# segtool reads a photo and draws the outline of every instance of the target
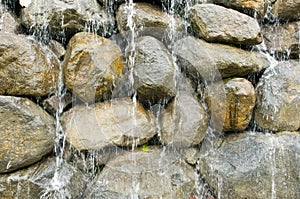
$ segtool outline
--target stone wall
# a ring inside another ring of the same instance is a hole
[[[200,1],[148,1],[138,2],[83,0],[30,0],[10,1],[2,0],[0,7],[0,198],[187,198],[191,199],[200,198],[210,199],[217,198],[300,198],[300,79],[300,28],[300,0],[280,1],[249,0],[225,1],[218,0]]]

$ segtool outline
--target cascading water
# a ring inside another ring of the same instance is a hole
[[[250,114],[249,122],[242,130],[237,127],[239,121],[229,121],[228,134],[223,132],[228,120],[217,116],[221,115],[227,117],[226,110],[230,109],[229,119],[236,118],[243,99],[249,95],[241,81],[247,75],[257,90],[266,85],[273,89],[267,82],[275,75],[280,75],[278,64],[283,61],[271,56],[269,48],[263,41],[260,45],[247,44],[237,44],[237,38],[222,43],[222,38],[207,42],[195,38],[200,35],[203,40],[206,33],[199,34],[190,12],[196,6],[207,2],[172,0],[154,3],[162,6],[126,0],[122,6],[119,1],[52,1],[58,4],[52,5],[50,1],[36,0],[31,3],[25,2],[6,4],[16,11],[15,5],[24,6],[21,16],[26,30],[22,33],[30,34],[46,48],[51,39],[55,39],[68,49],[59,66],[56,91],[54,95],[57,102],[55,117],[55,129],[54,152],[50,155],[56,160],[47,166],[43,166],[44,159],[38,160],[16,170],[7,172],[0,169],[0,197],[6,197],[6,190],[13,186],[13,181],[18,181],[18,189],[8,193],[19,198],[24,198],[22,180],[37,186],[38,192],[28,185],[26,197],[55,198],[161,198],[218,199],[235,197],[251,198],[251,193],[273,199],[282,197],[282,191],[286,185],[292,186],[292,196],[300,196],[300,187],[294,184],[293,173],[297,173],[297,161],[293,164],[283,158],[290,154],[289,149],[296,153],[291,160],[299,160],[298,151],[300,144],[297,129],[292,134],[281,133],[273,134],[278,131],[292,131],[290,126],[284,127],[263,126],[256,109],[250,106],[244,109],[244,115]],[[86,100],[84,91],[79,90],[83,80],[93,79],[99,73],[103,74],[103,81],[91,87],[96,93],[112,79],[111,96],[99,98],[94,94],[94,101]],[[125,59],[120,61],[119,57],[109,60],[109,56],[117,50],[109,52],[102,57],[95,52],[109,42],[103,37],[108,37],[119,45]],[[275,2],[269,2],[264,22],[281,27],[282,21],[270,17]],[[77,32],[85,31],[85,36],[93,38],[89,41],[72,39],[75,44],[69,44],[70,40]],[[239,84],[234,92],[235,101],[231,100],[229,92],[235,85],[228,83],[233,79]],[[75,73],[73,90],[66,80],[71,73]],[[80,50],[79,46],[85,42],[97,43],[95,49],[86,46]],[[72,104],[66,107],[65,98],[71,91],[73,96]],[[107,62],[116,68],[101,71],[100,65]],[[297,99],[297,85],[290,87],[292,99]],[[262,107],[271,97],[272,93],[261,97]],[[281,182],[277,175],[285,172],[288,180]],[[252,68],[239,72],[240,68],[249,67],[246,62],[253,62]],[[265,115],[267,126],[269,118],[276,121],[276,115]],[[125,71],[124,75],[118,80],[117,71],[121,69]],[[289,47],[282,59],[289,60]],[[6,171],[15,163],[10,160],[6,165]],[[197,132],[204,131],[204,135],[188,134],[193,131]],[[253,51],[241,50],[238,45],[248,49],[252,46]],[[88,71],[81,71],[80,66],[89,66]],[[253,179],[257,180],[250,188],[246,187]],[[280,112],[279,102],[274,108],[275,112]],[[24,174],[22,168],[34,170]],[[268,69],[258,66],[268,63]],[[116,13],[124,7],[125,13]],[[300,32],[298,31],[298,42],[300,47]],[[259,82],[253,77],[253,73],[259,78]],[[1,175],[9,183],[7,187]],[[76,62],[77,64],[69,66],[69,62]],[[40,98],[42,102],[46,96],[31,98]],[[26,8],[35,14],[26,13]],[[73,72],[68,67],[77,67]],[[102,12],[97,10],[101,3]],[[203,13],[208,7],[201,7]],[[288,143],[290,135],[293,144]],[[232,73],[230,67],[236,67]],[[23,97],[27,94],[15,94]],[[149,51],[156,56],[149,56]],[[152,67],[155,72],[147,70]],[[34,82],[40,78],[33,77]],[[0,59],[3,54],[0,48]]]

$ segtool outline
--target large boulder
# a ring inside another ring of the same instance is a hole
[[[204,138],[206,134],[208,127],[208,116],[202,105],[201,105],[193,95],[181,91],[169,105],[166,108],[161,115],[161,133],[160,137],[162,142],[167,145],[171,146],[190,147],[188,146],[199,144]]]
[[[213,79],[219,79],[221,73],[222,78],[237,76],[246,76],[246,75],[261,71],[263,69],[269,67],[269,62],[266,56],[256,52],[252,52],[229,46],[221,44],[216,44],[208,43],[200,39],[198,39],[189,36],[177,41],[173,47],[174,53],[177,57],[180,64],[191,76],[202,79],[206,81],[210,81]]]
[[[110,99],[114,86],[118,80],[122,77],[124,67],[123,58],[120,48],[112,41],[110,40],[94,34],[81,32],[76,34],[70,41],[68,45],[63,64],[63,73],[65,86],[78,96],[83,102],[91,102]]]
[[[290,21],[295,20],[299,20],[300,18],[300,12],[299,14],[300,6],[300,0],[277,0],[272,8],[271,13],[276,17],[280,19],[288,20]]]
[[[57,162],[55,158],[49,158],[44,161],[40,162],[25,169],[21,170],[8,174],[0,174],[0,198],[10,199],[19,198],[25,199],[40,198],[81,198],[82,195],[87,183],[85,176],[79,171],[70,165],[64,162],[57,166]]]
[[[88,199],[95,198],[111,199],[110,198],[120,199],[123,198],[146,198],[150,199],[161,198],[189,198],[189,197],[193,190],[195,185],[195,175],[193,167],[180,160],[176,153],[150,147],[147,151],[142,151],[140,150],[128,152],[110,161],[88,186],[84,196]]]
[[[158,40],[154,38],[149,36],[141,37],[136,41],[134,66],[133,73],[133,85],[139,97],[143,102],[148,104],[163,103],[169,100],[175,96],[176,91],[174,78],[175,74],[175,68],[172,57],[166,47]]]
[[[111,32],[112,27],[114,23],[114,19],[110,16],[108,16],[104,9],[97,3],[97,0],[78,0],[74,1],[64,0],[50,0],[46,1],[40,0],[31,0],[31,3],[26,2],[27,7],[22,8],[21,18],[22,24],[27,28],[34,31],[33,33],[42,36],[48,36],[42,34],[47,34],[46,30],[50,31],[50,35],[54,38],[60,40],[65,37],[68,39],[72,37],[75,33],[80,32],[85,30],[99,33],[102,35],[104,35]]]
[[[206,90],[206,101],[208,105],[209,110],[211,114],[217,116],[219,121],[224,121],[222,130],[226,132],[227,131],[241,131],[246,129],[251,120],[256,98],[255,91],[253,85],[247,80],[243,78],[234,78],[224,81],[225,95],[226,96],[224,101],[222,101],[222,93],[207,92],[208,91],[212,85],[209,85]],[[220,101],[218,107],[211,103],[215,100],[215,101]],[[213,99],[217,97],[219,99]]]
[[[119,6],[116,16],[118,26],[118,30],[122,33],[126,33],[126,31],[130,31],[130,25],[135,25],[136,31],[142,35],[146,35],[155,37],[162,40],[162,35],[167,31],[170,26],[172,16],[169,15],[165,12],[163,12],[161,8],[151,4],[142,2],[135,2],[134,5],[134,9],[130,10],[125,3]],[[179,18],[174,16],[174,30],[184,30],[184,21]],[[132,22],[127,20],[132,13],[134,13],[132,17]]]
[[[33,164],[52,151],[54,145],[55,131],[55,123],[53,118],[49,115],[40,107],[35,104],[31,101],[25,98],[12,97],[8,96],[0,96],[0,141],[1,139],[0,148],[0,173],[10,172],[23,167]]]
[[[93,149],[96,150],[102,149],[106,147],[114,145],[119,146],[132,146],[146,143],[149,140],[156,134],[155,118],[151,113],[146,110],[138,103],[133,102],[130,98],[120,98],[89,106],[91,107],[83,106],[76,106],[62,116],[62,122],[67,141],[75,148],[80,151]]]
[[[266,11],[266,6],[267,8],[266,1],[264,0],[246,0],[248,1],[242,0],[229,1],[225,0],[210,0],[214,3],[223,5],[229,8],[235,9],[246,14],[248,14],[254,17],[257,17],[261,19],[263,18]]]
[[[262,39],[260,33],[260,27],[257,21],[253,18],[249,16],[234,10],[225,8],[224,7],[212,4],[197,4],[191,8],[189,15],[194,32],[198,34],[202,38],[207,41],[212,42],[217,42],[239,44],[246,44],[253,45],[261,43]]]
[[[56,91],[59,71],[59,62],[56,56],[47,48],[29,39],[24,36],[0,32],[0,94],[11,95],[41,96],[45,96]]]
[[[214,188],[215,194],[225,199],[232,199],[245,198],[249,199],[266,198],[278,198],[287,199],[300,197],[299,183],[300,163],[300,136],[299,132],[284,132],[286,133],[274,134],[251,133],[233,134],[229,135],[220,140],[220,144],[214,149],[207,151],[201,151],[200,160],[200,172],[210,186]]]
[[[279,26],[275,25],[267,25],[263,26],[262,31],[262,32],[266,46],[270,54],[277,56],[278,60],[284,56],[288,56],[291,58],[299,58],[300,50],[300,44],[299,46],[300,36],[299,32],[300,26],[300,22],[290,22],[292,23],[284,24],[280,24]]]
[[[297,61],[285,61],[280,63],[275,67],[273,67],[266,70],[263,75],[260,79],[257,88],[257,101],[255,111],[255,120],[258,125],[262,128],[274,131],[294,131],[300,129],[300,82],[299,78],[300,72],[300,63]]]

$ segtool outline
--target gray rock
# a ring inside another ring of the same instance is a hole
[[[290,133],[290,132],[275,134],[252,133],[234,134],[226,136],[218,147],[209,151],[201,151],[200,160],[200,172],[208,184],[214,188],[215,194],[220,196],[225,199],[234,199],[245,198],[249,199],[266,198],[281,198],[285,199],[292,198],[300,198],[299,182],[300,164],[300,136],[299,132]]]
[[[49,112],[53,114],[54,114],[58,111],[63,111],[58,109],[63,109],[65,108],[73,102],[71,93],[67,92],[68,93],[61,94],[63,95],[59,97],[56,95],[54,95],[42,101],[43,108]]]
[[[20,30],[20,23],[16,16],[8,11],[7,12],[3,5],[1,3],[0,6],[0,30],[1,32],[18,33]]]
[[[279,26],[273,25],[266,25],[262,27],[262,32],[264,39],[264,41],[268,50],[271,55],[276,55],[278,59],[279,58],[283,56],[288,56],[291,58],[298,58],[299,60],[300,48],[299,42],[300,38],[300,31],[299,33],[300,26],[300,22],[290,22],[292,23],[284,24],[280,24]]]
[[[28,7],[22,8],[21,18],[22,24],[27,28],[33,30],[35,34],[47,34],[44,32],[47,28],[49,30],[52,37],[58,39],[65,37],[68,39],[72,37],[75,33],[80,32],[85,30],[89,30],[93,32],[97,32],[103,35],[111,32],[112,27],[114,23],[114,19],[107,15],[104,9],[98,4],[96,0],[78,0],[74,1],[64,0],[50,0],[46,1],[40,0],[32,0],[31,3],[27,3]]]
[[[188,94],[195,95],[195,91],[197,90],[197,85],[198,87],[197,83],[194,82],[190,79],[186,77],[185,76],[183,73],[179,73],[181,74],[178,74],[176,81],[177,81],[176,86],[177,92],[180,92]]]
[[[110,99],[115,83],[122,77],[123,69],[124,69],[123,56],[119,47],[112,41],[94,34],[81,32],[76,34],[69,42],[63,64],[63,73],[65,86],[79,97],[79,99],[85,102],[94,102],[100,100],[105,100]]]
[[[163,110],[161,121],[161,133],[160,137],[162,142],[166,145],[178,147],[187,147],[199,144],[204,138],[206,134],[208,127],[208,116],[202,105],[200,104],[194,96],[188,93],[180,92],[170,104],[166,108],[164,112]]]
[[[56,91],[59,71],[59,62],[56,56],[47,47],[39,45],[39,44],[23,36],[0,32],[0,94],[11,95],[41,96],[45,96]]]
[[[85,193],[87,199],[94,198],[146,198],[150,199],[159,198],[188,198],[194,189],[195,181],[195,177],[194,168],[182,161],[180,161],[178,156],[174,153],[154,148],[149,148],[148,151],[141,151],[139,150],[126,153],[111,160],[89,185]]]
[[[255,120],[258,125],[263,128],[274,131],[294,131],[300,128],[300,82],[299,78],[300,72],[300,65],[298,61],[285,61],[279,63],[276,67],[267,69],[262,76],[256,89],[257,95],[257,101],[255,111]]]
[[[112,94],[112,98],[132,97],[133,96],[135,92],[132,80],[130,79],[132,76],[133,75],[129,73],[131,72],[127,72],[122,78],[121,80],[116,83],[116,87],[113,90]],[[178,92],[182,91],[183,92],[190,93],[188,94],[194,95],[197,87],[197,84],[196,84],[191,80],[185,77],[183,74],[179,73],[178,75],[177,73],[176,84],[176,91]]]
[[[49,158],[49,159],[31,166],[25,169],[17,171],[13,173],[7,174],[0,174],[0,197],[7,199],[20,198],[24,199],[41,198],[80,198],[85,188],[87,183],[86,179],[81,172],[64,162],[60,166],[56,165],[56,158]]]
[[[10,172],[37,162],[44,156],[51,152],[54,146],[55,130],[55,123],[53,118],[49,115],[40,107],[35,104],[31,101],[25,98],[12,97],[8,96],[0,96],[0,138],[1,142],[0,147],[0,173]]]
[[[159,41],[153,37],[145,36],[138,39],[136,43],[134,68],[133,70],[134,88],[139,96],[143,102],[152,104],[159,103],[163,103],[169,100],[175,96],[176,91],[174,78],[175,74],[175,67],[171,55],[164,45]]]
[[[300,12],[299,14],[300,6],[300,0],[288,0],[290,1],[277,0],[272,8],[271,12],[274,16],[280,18],[278,19],[283,19],[291,21],[294,20],[299,20],[300,18]]]
[[[146,143],[149,140],[156,134],[155,118],[152,114],[144,109],[139,103],[135,103],[129,98],[120,98],[93,105],[89,107],[83,106],[76,106],[62,116],[62,122],[66,136],[67,141],[75,148],[80,151],[93,149],[96,150],[102,149],[106,147],[114,145],[119,146],[133,146]]]
[[[208,105],[209,110],[219,117],[219,121],[224,120],[223,131],[240,131],[245,130],[249,123],[252,117],[252,114],[256,99],[255,92],[253,85],[247,80],[243,78],[232,78],[234,79],[224,80],[224,86],[225,90],[226,100],[222,101],[222,93],[217,94],[215,93],[208,93],[207,91],[206,97],[206,101]],[[217,106],[211,104],[213,100],[222,102]],[[218,99],[212,99],[214,98],[220,98]]]
[[[70,164],[81,171],[85,176],[93,178],[98,171],[99,173],[99,167],[105,165],[112,159],[119,155],[123,154],[126,151],[120,147],[114,146],[109,146],[99,150],[90,150],[78,151],[67,144],[67,149],[69,149],[64,152],[64,160],[65,160]]]
[[[246,44],[253,45],[261,43],[262,39],[260,33],[260,27],[257,21],[253,18],[234,10],[225,8],[224,7],[212,4],[197,4],[191,8],[189,15],[194,32],[198,34],[202,38],[207,41],[211,42],[215,42],[239,44]]]
[[[185,149],[183,153],[184,160],[189,164],[194,165],[196,165],[200,155],[200,151],[199,148],[195,147],[191,147],[186,149]]]
[[[230,46],[220,44],[216,44],[208,43],[202,40],[191,37],[186,37],[182,39],[177,41],[173,47],[174,53],[177,57],[182,67],[192,76],[196,78],[200,78],[205,81],[219,80],[221,74],[222,78],[237,76],[243,76],[257,72],[265,68],[269,67],[270,64],[266,56],[256,52],[252,52],[244,50]]]
[[[48,46],[52,51],[58,58],[62,58],[65,55],[66,51],[63,45],[60,43],[54,40],[51,40],[48,45]]]

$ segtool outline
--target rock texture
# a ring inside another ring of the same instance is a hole
[[[202,40],[191,37],[185,37],[175,43],[174,47],[174,53],[177,57],[180,64],[191,76],[195,77],[200,78],[206,81],[211,81],[220,77],[220,75],[224,78],[228,77],[239,76],[244,76],[253,73],[257,72],[265,68],[269,67],[270,64],[266,56],[258,53],[244,50],[230,46],[219,44],[214,44],[208,43]]]
[[[76,106],[64,114],[62,118],[63,126],[67,137],[67,141],[75,148],[78,150],[101,149],[105,147],[113,145],[122,146],[131,146],[145,143],[153,137],[156,133],[154,121],[155,121],[154,116],[143,108],[139,103],[135,103],[129,98],[121,98],[97,104],[89,107],[83,106]]]
[[[83,192],[86,186],[87,181],[86,180],[82,173],[70,165],[64,162],[58,168],[55,158],[50,158],[23,170],[20,170],[13,173],[7,174],[0,174],[0,197],[7,199],[20,198],[24,199],[39,198],[81,198]]]
[[[179,93],[171,103],[167,107],[165,111],[163,111],[161,121],[161,133],[160,137],[162,142],[167,145],[172,146],[189,147],[193,145],[199,144],[205,137],[208,126],[208,116],[203,107],[194,97],[193,95],[186,93]]]
[[[300,39],[300,22],[292,22],[287,24],[283,24],[279,26],[270,25],[266,25],[262,28],[262,32],[266,46],[271,55],[275,55],[279,59],[284,56],[288,56],[291,58],[299,58],[300,51],[300,47],[299,43]]]
[[[44,96],[55,91],[57,86],[58,78],[59,62],[55,55],[48,49],[39,45],[39,44],[23,36],[0,32],[0,94],[11,95],[41,96]]]
[[[300,108],[300,82],[299,78],[300,72],[300,66],[299,62],[295,61],[285,61],[279,63],[276,67],[267,69],[264,73],[258,84],[257,89],[257,104],[255,110],[255,120],[258,125],[263,128],[274,131],[294,131],[300,128],[300,114],[299,116]]]
[[[169,100],[174,97],[176,92],[174,79],[175,71],[175,67],[173,63],[172,56],[163,44],[159,41],[152,37],[146,36],[138,39],[136,43],[134,69],[133,68],[134,89],[136,90],[139,97],[143,102],[148,104],[163,103]]]
[[[81,32],[76,34],[70,41],[68,45],[67,50],[63,64],[63,68],[64,82],[67,88],[77,95],[83,102],[91,102],[110,99],[115,83],[121,78],[124,67],[123,58],[120,48],[112,41],[94,34]]]
[[[31,101],[25,98],[12,97],[8,96],[0,96],[0,141],[1,139],[0,148],[0,173],[10,172],[23,167],[33,164],[52,151],[54,144],[55,132],[54,119],[39,107]]]
[[[149,151],[135,151],[126,153],[110,161],[105,167],[102,172],[97,175],[93,182],[89,185],[85,194],[87,199],[94,198],[129,198],[133,197],[140,198],[147,198],[151,199],[158,198],[188,198],[193,190],[195,181],[194,170],[191,166],[182,161],[180,161],[176,155],[171,152],[165,151],[158,149],[149,148]]]
[[[277,135],[254,133],[233,134],[225,137],[219,147],[206,153],[202,151],[200,161],[200,171],[207,183],[215,189],[215,195],[219,195],[225,199],[245,198],[249,199],[264,198],[271,198],[273,197],[286,199],[291,198],[300,198],[299,183],[300,161],[300,136],[299,132],[290,133],[286,132]]]
[[[96,0],[79,0],[75,1],[63,0],[50,0],[46,1],[40,0],[35,0],[27,3],[28,7],[23,8],[21,16],[22,24],[29,29],[33,30],[35,34],[40,34],[43,36],[49,32],[52,37],[60,40],[65,37],[68,39],[72,37],[75,33],[91,29],[91,31],[100,33],[103,35],[108,32],[111,32],[113,21],[113,19],[107,15],[103,8],[102,9]]]
[[[300,18],[300,12],[299,14],[300,6],[300,0],[291,0],[287,1],[283,0],[277,0],[274,5],[271,11],[272,14],[280,19],[288,20],[290,21],[295,20],[299,20]]]
[[[191,8],[189,15],[194,32],[198,34],[202,38],[207,41],[212,42],[217,42],[239,44],[258,44],[262,42],[262,39],[260,33],[260,27],[257,21],[253,18],[234,10],[225,8],[224,7],[212,4],[197,4]]]
[[[234,78],[224,81],[225,95],[225,99],[226,100],[222,101],[222,93],[217,94],[212,92],[210,93],[207,91],[212,88],[211,84],[206,90],[206,101],[211,114],[214,113],[219,119],[219,121],[224,121],[223,127],[223,131],[240,131],[245,130],[249,123],[252,117],[252,114],[256,99],[255,92],[253,85],[247,80],[243,78]],[[219,106],[212,105],[212,101],[220,101]]]

